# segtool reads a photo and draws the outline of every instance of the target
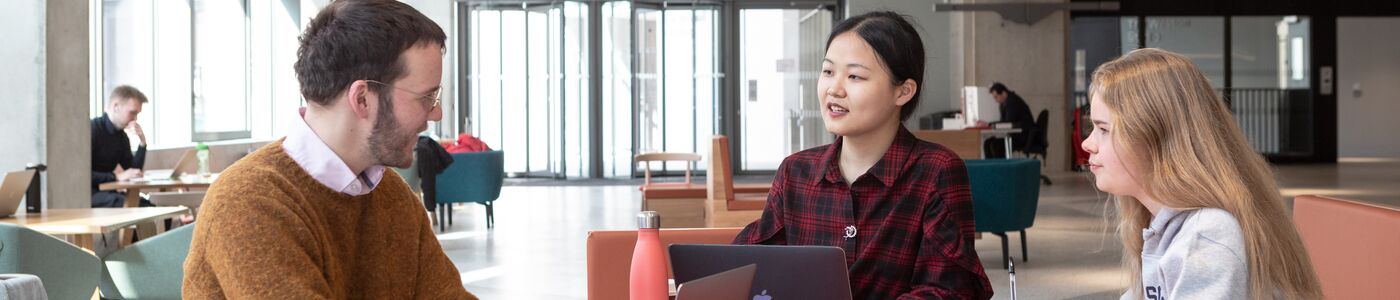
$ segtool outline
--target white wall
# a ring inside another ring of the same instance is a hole
[[[23,169],[27,163],[41,162],[44,158],[43,144],[45,128],[44,83],[45,74],[44,61],[44,1],[21,1],[7,4],[5,9],[0,9],[0,38],[5,44],[0,50],[0,66],[4,66],[5,71],[0,73],[0,91],[5,91],[0,101],[4,108],[0,110],[0,141],[0,173]]]
[[[1338,29],[1337,82],[1336,89],[1338,105],[1338,155],[1344,157],[1400,157],[1400,140],[1394,132],[1400,128],[1400,118],[1395,117],[1400,111],[1400,77],[1400,42],[1400,33],[1394,29],[1400,27],[1400,18],[1338,18]],[[1355,88],[1358,83],[1360,88],[1358,93]]]

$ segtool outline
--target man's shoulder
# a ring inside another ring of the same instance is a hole
[[[106,127],[104,123],[109,123],[105,122],[103,117],[97,117],[90,120],[90,128],[93,134],[92,135],[93,138],[102,138],[106,136],[105,131]]]

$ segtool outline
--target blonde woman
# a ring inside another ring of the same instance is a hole
[[[1116,196],[1120,222],[1118,228],[1124,247],[1124,266],[1133,282],[1123,299],[1321,299],[1321,291],[1308,256],[1284,207],[1276,183],[1265,160],[1250,147],[1224,103],[1198,68],[1184,56],[1157,49],[1138,49],[1099,67],[1093,77],[1090,114],[1095,130],[1080,146],[1091,154],[1088,167],[1094,173],[1096,188]]]

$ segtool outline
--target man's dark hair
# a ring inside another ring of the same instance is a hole
[[[323,106],[332,104],[333,99],[355,80],[374,80],[391,84],[404,75],[406,69],[400,55],[411,47],[427,44],[445,47],[445,34],[439,26],[420,12],[404,3],[391,0],[338,0],[323,8],[308,25],[301,37],[294,68],[300,84],[302,95],[309,101]],[[379,85],[370,85],[377,93],[385,94],[387,87]]]
[[[1003,83],[999,82],[995,82],[989,87],[989,92],[1003,93],[1007,93],[1010,91],[1009,90]]]
[[[827,40],[826,47],[829,48],[831,43],[838,35],[854,30],[866,43],[870,45],[889,71],[895,85],[901,84],[906,80],[913,79],[917,88],[910,101],[901,107],[900,120],[905,122],[917,107],[922,88],[926,57],[922,41],[913,25],[903,16],[894,12],[885,11],[868,13],[846,19],[835,25]]]
[[[109,97],[109,104],[131,100],[135,100],[141,103],[149,103],[148,98],[139,90],[129,85],[121,85],[114,88]]]

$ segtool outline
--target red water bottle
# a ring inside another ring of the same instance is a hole
[[[638,238],[634,249],[630,272],[629,294],[631,300],[667,300],[669,296],[665,261],[659,237],[660,218],[658,213],[654,211],[643,211],[637,215],[638,219]]]

